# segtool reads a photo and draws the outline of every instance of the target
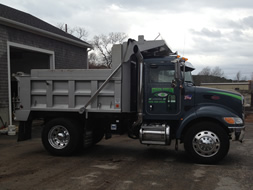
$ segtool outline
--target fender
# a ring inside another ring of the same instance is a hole
[[[201,119],[202,118],[204,119],[209,118],[217,121],[225,126],[229,126],[228,125],[223,119],[223,117],[238,117],[238,116],[225,107],[221,107],[220,105],[200,105],[194,109],[190,110],[191,113],[187,114],[184,116],[182,121],[179,125],[179,127],[176,134],[176,138],[179,139],[180,139],[183,131],[188,124],[195,120]]]

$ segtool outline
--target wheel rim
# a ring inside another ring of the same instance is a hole
[[[197,133],[193,139],[192,144],[193,142],[193,148],[195,152],[199,155],[203,157],[211,157],[218,153],[220,148],[220,141],[217,135],[214,133],[210,131],[202,131],[198,133]]]
[[[56,149],[62,149],[66,147],[69,144],[70,140],[70,136],[69,132],[64,126],[58,125],[56,126],[54,126],[49,132],[48,136],[48,140],[51,146],[55,148]]]

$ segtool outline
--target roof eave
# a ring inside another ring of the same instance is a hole
[[[88,44],[89,43],[77,41],[63,36],[50,32],[44,30],[31,26],[18,22],[8,19],[1,17],[0,18],[0,24],[1,24],[18,29],[26,31],[39,35],[43,36],[60,41],[73,45],[84,48],[93,48],[92,45]]]

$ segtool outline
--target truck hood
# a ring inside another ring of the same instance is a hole
[[[241,112],[242,114],[243,108],[243,97],[240,93],[222,90],[213,88],[199,87],[195,87],[195,105],[202,104],[211,104],[223,107],[225,107],[233,113],[237,114],[240,117],[242,117]]]
[[[233,91],[229,91],[213,88],[201,87],[197,86],[196,88],[196,92],[201,93],[216,95],[222,95],[226,97],[227,96],[238,99],[241,101],[242,99],[242,95],[240,93]]]

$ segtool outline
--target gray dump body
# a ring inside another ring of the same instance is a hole
[[[96,91],[103,83],[110,74],[111,70],[33,70],[30,77],[21,78],[20,87],[21,89],[25,88],[26,90],[22,90],[22,93],[27,93],[25,96],[21,94],[21,97],[25,97],[25,100],[21,100],[22,102],[26,102],[26,107],[32,110],[56,111],[60,110],[65,111],[77,111],[84,106],[91,97]],[[121,77],[113,77],[106,85],[101,91],[98,96],[87,108],[87,110],[92,111],[120,111],[121,85]],[[23,84],[22,80],[29,80],[24,83]]]
[[[113,48],[113,65],[112,69],[80,69],[62,70],[58,69],[54,70],[32,70],[30,75],[22,74],[17,75],[16,78],[18,81],[18,102],[16,102],[15,115],[15,120],[22,121],[26,121],[28,118],[30,113],[34,111],[44,111],[53,112],[57,111],[70,112],[92,112],[115,113],[126,112],[130,111],[130,73],[129,75],[130,68],[128,59],[124,62],[122,59],[123,45],[115,45]],[[103,84],[103,88],[99,92],[97,91]],[[125,72],[125,78],[121,73]]]
[[[19,104],[16,104],[15,120],[26,121],[31,111],[53,111],[76,112],[80,112],[80,109],[84,107],[102,84],[103,84],[113,71],[112,69],[107,69],[103,70],[93,69],[83,70],[77,69],[79,70],[32,70],[30,75],[23,75],[16,77],[18,79],[19,93]],[[119,70],[112,77],[101,90],[91,103],[87,105],[86,112],[102,112],[113,113],[122,111],[122,82],[121,71]]]
[[[31,111],[50,111],[79,112],[83,113],[85,111],[86,113],[91,112],[111,113],[130,112],[131,64],[131,56],[137,52],[134,52],[134,47],[138,46],[138,52],[159,51],[163,51],[165,50],[171,52],[164,40],[150,41],[145,41],[143,37],[141,37],[138,42],[130,40],[126,43],[114,45],[112,49],[112,69],[98,70],[99,69],[55,70],[32,70],[30,75],[20,75],[16,76],[18,83],[19,93],[17,102],[15,102],[15,120],[22,121],[27,121]],[[102,85],[103,87],[99,89]]]

